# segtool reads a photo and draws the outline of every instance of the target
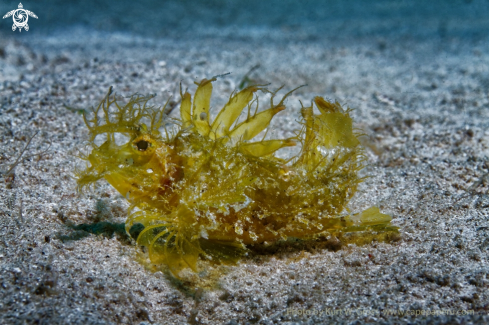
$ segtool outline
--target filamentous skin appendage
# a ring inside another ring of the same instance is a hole
[[[152,97],[133,95],[126,105],[120,106],[111,91],[85,120],[90,131],[91,153],[84,157],[91,165],[78,174],[79,189],[104,178],[131,203],[125,230],[137,224],[144,226],[136,240],[139,245],[147,247],[152,264],[166,264],[176,277],[185,267],[196,271],[199,257],[219,262],[236,261],[246,250],[246,244],[271,244],[291,238],[312,239],[332,231],[359,231],[374,226],[378,229],[389,225],[391,217],[373,207],[355,215],[348,214],[346,206],[362,179],[357,175],[365,160],[348,110],[321,97],[315,97],[309,107],[302,107],[302,128],[294,138],[252,141],[258,134],[267,129],[273,117],[285,108],[284,101],[291,92],[287,93],[278,104],[274,103],[275,95],[262,86],[251,86],[233,94],[211,123],[209,116],[212,84],[216,77],[199,82],[193,99],[187,91],[181,94],[180,118],[173,121],[176,127],[168,129],[169,119],[165,114],[165,108],[155,108],[147,104]],[[258,91],[272,93],[269,108],[252,114],[250,107],[257,104]],[[287,162],[273,154],[281,148],[301,144],[301,152]],[[95,145],[95,136],[106,134],[106,140],[101,146]],[[116,133],[130,138],[126,144],[118,144]],[[246,118],[239,119],[240,113],[248,111]],[[320,114],[314,114],[313,105],[319,110]]]

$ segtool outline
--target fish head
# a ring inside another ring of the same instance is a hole
[[[162,138],[159,128],[163,126],[164,108],[157,109],[147,106],[147,97],[132,97],[128,104],[121,106],[108,96],[100,105],[98,109],[93,109],[92,118],[85,117],[85,121],[90,131],[90,141],[91,152],[82,158],[91,164],[83,171],[78,173],[78,184],[80,189],[101,179],[105,179],[118,191],[131,202],[143,201],[154,205],[160,193],[168,191],[179,170],[178,165],[175,161],[175,154],[167,140]],[[98,145],[101,141],[96,141],[98,137],[103,137],[103,143]]]

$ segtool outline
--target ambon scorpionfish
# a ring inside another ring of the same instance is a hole
[[[125,105],[120,105],[110,91],[100,104],[84,117],[90,132],[91,152],[84,158],[91,164],[85,170],[78,173],[78,185],[82,188],[103,178],[131,203],[125,230],[139,224],[143,229],[137,238],[138,245],[146,246],[152,264],[166,264],[175,276],[186,267],[196,271],[199,258],[222,262],[237,260],[251,244],[271,244],[292,238],[311,239],[332,231],[360,231],[376,227],[380,229],[389,225],[391,218],[374,207],[353,215],[346,212],[346,206],[362,180],[357,172],[364,167],[365,158],[348,110],[343,109],[338,102],[333,103],[316,96],[309,107],[302,107],[300,121],[302,128],[290,139],[254,140],[262,131],[266,131],[273,117],[285,108],[285,100],[292,92],[287,93],[278,103],[273,103],[277,92],[271,92],[263,86],[251,86],[233,94],[211,123],[210,118],[210,104],[214,78],[200,81],[193,97],[186,91],[181,94],[180,117],[172,120],[174,127],[169,129],[170,118],[165,114],[165,107],[156,108],[147,104],[152,97],[133,95]],[[275,156],[277,149],[300,144],[300,153],[286,161]],[[271,93],[270,106],[264,110],[252,112],[251,106],[257,103],[257,92]],[[123,134],[129,141],[120,145],[116,140],[116,134]],[[106,140],[102,145],[95,145],[95,137],[105,134]],[[313,105],[317,107],[320,114],[314,114]],[[247,116],[239,117],[247,109]]]

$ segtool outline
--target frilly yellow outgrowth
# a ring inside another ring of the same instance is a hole
[[[90,140],[93,150],[85,158],[92,165],[78,175],[79,189],[104,178],[132,204],[126,224],[127,232],[135,225],[144,226],[136,240],[139,245],[147,247],[152,264],[166,264],[176,277],[186,267],[196,271],[199,256],[217,262],[234,262],[246,252],[246,245],[263,243],[272,244],[289,238],[312,239],[331,231],[346,232],[388,228],[391,218],[374,207],[355,215],[345,213],[346,206],[362,180],[358,175],[365,159],[348,110],[344,110],[338,102],[332,103],[316,96],[309,107],[302,107],[302,128],[294,138],[252,141],[258,134],[266,130],[274,116],[285,108],[284,101],[292,92],[287,93],[278,104],[274,103],[275,95],[263,86],[251,86],[233,94],[214,120],[210,121],[210,101],[215,77],[199,82],[193,100],[188,92],[181,94],[180,119],[175,119],[173,129],[163,107],[157,108],[147,105],[152,96],[133,95],[125,106],[120,106],[110,91],[105,98],[85,121],[90,131]],[[287,162],[273,155],[279,148],[301,144],[301,152]],[[251,113],[251,105],[258,105],[257,91],[271,94],[270,107],[263,111]],[[95,136],[105,134],[106,140],[100,147],[95,144]],[[237,124],[240,114],[247,108],[247,117]],[[121,135],[130,139],[126,144],[119,144]],[[314,115],[314,103],[321,114]]]

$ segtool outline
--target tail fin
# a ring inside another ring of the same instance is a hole
[[[353,215],[350,219],[354,224],[348,229],[351,231],[360,231],[364,230],[368,228],[378,229],[382,229],[390,226],[391,216],[387,214],[381,213],[378,207],[373,206],[359,213]],[[393,227],[389,227],[393,230],[398,228]]]

